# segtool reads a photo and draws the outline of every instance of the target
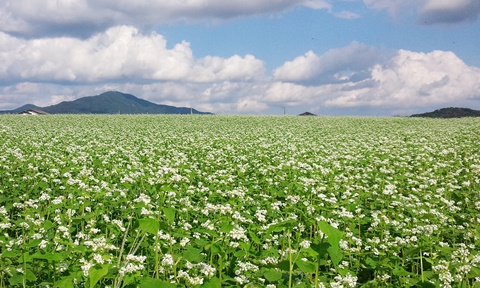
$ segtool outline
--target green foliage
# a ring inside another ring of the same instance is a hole
[[[443,121],[413,118],[370,118],[191,116],[129,116],[57,115],[50,117],[26,117],[2,115],[0,121],[0,287],[263,287],[273,284],[277,287],[421,287],[477,287],[480,274],[480,223],[479,219],[480,161],[478,150],[480,122],[474,118]]]

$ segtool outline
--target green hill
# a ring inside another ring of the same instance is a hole
[[[193,108],[179,107],[157,104],[138,98],[133,95],[114,91],[110,91],[99,95],[85,97],[72,101],[65,101],[58,104],[45,107],[40,107],[30,104],[25,105],[16,109],[8,111],[0,111],[3,113],[16,114],[28,109],[42,110],[50,114],[213,114],[208,112],[201,112]]]
[[[467,108],[463,108],[451,107],[450,108],[446,108],[438,109],[432,112],[430,112],[419,114],[414,114],[409,117],[416,117],[437,118],[452,118],[473,117],[480,117],[480,111]]]

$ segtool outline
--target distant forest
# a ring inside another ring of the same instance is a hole
[[[438,109],[432,112],[430,112],[419,114],[414,114],[410,116],[412,117],[416,117],[437,118],[452,118],[473,117],[480,117],[480,111],[467,108],[463,108],[449,107],[451,108],[446,108]]]

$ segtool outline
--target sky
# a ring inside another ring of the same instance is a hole
[[[447,107],[465,107],[480,110],[480,0],[180,0],[0,0],[0,110],[10,110],[31,103],[42,107],[114,90],[131,94],[154,103],[193,108],[218,114],[294,115],[308,111],[320,115],[385,116],[404,116]]]

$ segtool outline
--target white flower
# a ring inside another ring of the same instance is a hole
[[[239,276],[234,277],[235,281],[239,284],[242,285],[248,283],[249,281],[247,277],[243,275],[239,275]]]
[[[93,258],[94,258],[95,261],[99,264],[104,264],[104,260],[100,254],[94,254]]]
[[[125,232],[126,228],[123,226],[123,222],[121,220],[115,219],[113,220],[111,220],[111,222],[119,227],[120,231]]]
[[[256,217],[259,222],[266,222],[266,217],[265,215],[267,214],[267,210],[264,210],[260,209],[258,210],[257,210],[254,216]]]
[[[195,267],[199,269],[201,273],[208,277],[213,277],[215,274],[216,270],[217,269],[205,263],[201,262],[195,265]]]
[[[173,255],[168,254],[164,254],[161,262],[163,266],[173,266],[174,264],[174,260],[172,256]]]
[[[246,230],[241,227],[238,227],[231,230],[228,235],[232,238],[238,240],[242,240],[242,239],[246,242],[248,242],[248,239],[245,233],[246,233]]]
[[[46,247],[48,243],[48,242],[47,240],[43,240],[38,244],[40,245],[38,245],[40,249],[42,249],[46,248]]]
[[[138,256],[132,254],[128,254],[125,259],[129,262],[133,262],[144,263],[147,257],[145,256],[140,255]]]
[[[83,274],[86,278],[87,277],[89,276],[89,272],[90,268],[94,266],[94,264],[84,261],[83,264],[85,264],[81,266],[82,272],[83,270]]]
[[[123,275],[135,272],[135,271],[139,271],[144,269],[144,267],[142,264],[138,264],[128,263],[126,265],[121,268],[120,267],[119,274],[123,276]]]
[[[191,241],[189,239],[185,237],[186,238],[184,238],[180,240],[180,244],[183,248],[184,247]]]
[[[331,282],[331,286],[340,288],[341,287],[348,287],[353,288],[356,286],[357,278],[356,276],[351,276],[351,274],[350,273],[346,273],[348,274],[344,276],[338,275],[333,278],[337,281],[332,283]]]
[[[141,211],[141,215],[149,215],[153,214],[153,212],[149,210],[144,207],[142,207]]]
[[[312,242],[308,240],[304,240],[300,243],[300,247],[305,248],[305,249],[310,247],[311,243]]]
[[[138,202],[142,202],[146,205],[147,205],[151,202],[151,198],[148,195],[141,193],[139,197],[133,200],[133,202],[140,203]]]

